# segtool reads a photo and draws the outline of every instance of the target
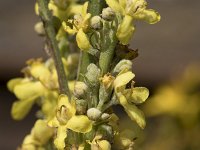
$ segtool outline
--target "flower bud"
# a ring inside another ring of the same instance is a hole
[[[46,34],[45,33],[44,26],[42,22],[39,22],[35,24],[34,29],[35,30],[37,34],[42,36]]]
[[[117,64],[113,70],[113,73],[119,73],[123,70],[127,70],[128,71],[132,70],[132,61],[124,59],[122,60]]]
[[[102,18],[108,21],[112,21],[113,20],[115,16],[115,12],[109,7],[105,8],[104,8],[102,12]]]
[[[87,68],[87,74],[86,72],[85,76],[91,85],[95,86],[99,83],[100,71],[100,70],[95,64],[91,63]]]
[[[87,110],[87,115],[89,119],[95,121],[99,119],[101,115],[102,112],[96,108],[91,108]]]
[[[84,97],[85,94],[88,88],[86,84],[83,82],[78,81],[78,82],[75,83],[74,93],[77,98],[81,98]]]
[[[111,116],[107,113],[103,113],[101,116],[101,120],[106,120]]]
[[[103,26],[103,24],[100,16],[95,16],[91,18],[90,24],[93,29],[98,30],[102,28]]]

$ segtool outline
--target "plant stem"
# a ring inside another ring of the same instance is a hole
[[[81,76],[85,74],[87,70],[87,66],[91,63],[92,63],[93,58],[92,57],[89,53],[82,51],[81,53],[81,57],[79,65],[78,79],[79,81],[83,81],[83,76]],[[103,0],[91,0],[89,1],[89,5],[88,12],[93,16],[100,15],[102,11],[104,4],[105,6],[105,1]]]
[[[101,50],[99,61],[99,65],[102,72],[102,76],[103,75],[108,72],[109,72],[109,71],[112,61],[114,55],[114,51],[117,43],[116,33],[115,28],[111,27],[109,22],[105,21],[104,24],[104,26],[101,36],[102,45]]]
[[[48,8],[48,6],[49,0],[37,0],[39,8],[40,15],[41,19],[43,22],[46,34],[48,40],[47,43],[51,51],[54,61],[58,76],[58,80],[59,84],[60,94],[65,94],[69,96],[70,98],[70,91],[69,91],[67,78],[65,73],[64,68],[61,57],[60,50],[59,51],[57,40],[54,38],[56,37],[55,28],[54,30],[52,15]]]

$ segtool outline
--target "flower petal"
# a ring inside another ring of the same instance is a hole
[[[135,76],[131,71],[128,71],[128,72],[120,74],[121,75],[118,75],[114,81],[114,86],[117,91],[118,86],[119,87],[120,87],[124,86],[132,80]]]
[[[9,80],[9,82],[7,84],[8,89],[12,92],[13,92],[15,86],[19,84],[23,79],[24,78],[16,78]]]
[[[67,22],[62,22],[63,29],[68,33],[72,35],[76,33],[78,31],[76,30],[73,28],[73,29],[69,26],[65,23]]]
[[[126,14],[124,18],[123,18],[122,22],[119,26],[116,34],[117,36],[117,37],[121,43],[121,44],[126,45],[128,44],[132,37],[133,33],[134,33],[135,29],[133,25],[133,18],[131,16],[127,15]]]
[[[111,144],[106,140],[101,140],[97,142],[99,146],[100,150],[111,150]]]
[[[146,124],[145,119],[143,112],[134,105],[133,104],[129,104],[127,100],[124,95],[120,94],[122,95],[119,95],[119,99],[120,103],[124,108],[126,112],[131,119],[131,120],[136,121],[137,125],[138,124],[143,130]]]
[[[46,122],[43,120],[37,120],[31,132],[31,135],[40,142],[41,145],[43,145],[47,143],[47,142],[53,135],[54,130],[52,128],[48,127]]]
[[[78,32],[76,36],[76,40],[79,48],[82,50],[86,51],[90,49],[91,47],[90,43],[86,34],[84,33],[82,27]]]
[[[86,16],[89,2],[85,2],[82,7],[82,13],[83,17]]]
[[[143,20],[148,23],[150,24],[154,24],[160,21],[161,17],[159,13],[154,10],[150,9],[146,9],[142,11],[133,16],[135,18],[133,19]]]
[[[118,1],[119,0],[106,0],[106,2],[111,9],[114,9],[112,10],[121,14],[124,14],[124,10]]]
[[[18,120],[22,120],[28,113],[32,107],[33,103],[34,105],[34,100],[32,99],[26,99],[28,100],[23,100],[17,101],[13,103],[11,111],[11,116],[12,114],[13,119]]]
[[[59,96],[58,101],[58,109],[59,109],[63,106],[65,106],[67,111],[66,114],[68,117],[69,118],[70,118],[75,115],[76,111],[75,105],[73,101],[71,102],[73,102],[72,105],[69,101],[69,98],[65,95],[63,94]]]
[[[68,121],[66,127],[67,125],[67,128],[72,130],[73,131],[82,133],[86,133],[92,130],[92,121],[90,120],[89,119],[87,116],[83,115],[78,115],[80,116],[74,116]]]
[[[132,92],[132,96],[131,97],[133,98],[127,100],[131,100],[129,101],[132,102],[136,104],[140,104],[144,102],[146,102],[144,101],[148,98],[149,94],[149,90],[147,88],[143,87],[137,87],[133,88]]]
[[[42,93],[44,93],[46,89],[44,87],[39,81],[35,82],[29,81],[31,82],[27,82],[19,84],[14,87],[14,92],[17,98],[21,100],[32,99],[34,99],[42,95],[44,94]]]
[[[66,126],[59,126],[57,130],[57,136],[55,140],[54,139],[54,143],[57,149],[60,150],[64,150],[65,146],[65,140],[67,137],[67,130]]]

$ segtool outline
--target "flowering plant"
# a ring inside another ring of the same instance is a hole
[[[15,94],[18,100],[14,102],[11,110],[13,118],[17,120],[23,119],[28,113],[35,103],[41,107],[37,114],[38,119],[32,129],[30,134],[25,137],[20,149],[25,150],[48,149],[50,150],[55,149],[62,150],[67,149],[80,150],[84,149],[99,150],[108,150],[114,147],[120,149],[132,149],[134,145],[134,131],[120,128],[120,120],[116,113],[112,109],[114,105],[121,105],[131,120],[143,129],[145,126],[145,118],[143,112],[136,106],[146,101],[149,95],[148,89],[144,87],[135,87],[133,80],[135,76],[132,70],[132,60],[138,56],[137,50],[133,50],[128,47],[132,36],[135,31],[134,23],[138,20],[143,20],[148,23],[153,24],[160,20],[160,15],[155,11],[147,8],[147,2],[143,0],[92,0],[84,2],[80,0],[38,0],[35,6],[35,12],[42,20],[35,25],[36,32],[45,38],[45,49],[50,57],[45,62],[41,59],[32,59],[27,62],[27,67],[23,68],[24,78],[16,78],[9,81],[8,86],[9,90]]]

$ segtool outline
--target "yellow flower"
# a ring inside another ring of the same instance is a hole
[[[74,3],[73,1],[62,9],[58,7],[55,3],[56,2],[54,2],[51,0],[48,6],[50,10],[52,10],[54,16],[58,17],[61,21],[67,21],[68,17],[73,14],[80,13],[82,12],[80,11],[82,6]]]
[[[24,118],[28,113],[32,107],[34,103],[39,99],[42,105],[42,111],[44,115],[45,119],[49,119],[52,117],[53,111],[56,107],[58,95],[58,82],[56,70],[51,60],[49,60],[44,63],[40,60],[42,59],[38,59],[36,60],[31,60],[27,61],[28,65],[24,70],[24,72],[26,76],[25,78],[16,78],[9,81],[7,85],[9,90],[15,94],[18,100],[19,101],[17,101],[13,103],[11,112],[12,116],[15,120],[20,120]],[[74,81],[70,81],[69,83],[69,87],[71,91],[74,89]]]
[[[83,115],[75,115],[76,112],[75,101],[72,99],[71,103],[66,95],[60,95],[58,101],[58,108],[56,116],[51,120],[48,122],[49,126],[58,128],[57,129],[57,135],[54,141],[54,143],[57,149],[60,150],[64,150],[65,146],[65,140],[67,137],[67,130],[69,129],[75,132],[86,133],[92,130],[92,121],[89,120],[87,116]]]
[[[89,20],[91,16],[91,14],[89,13],[87,13],[88,2],[87,2],[83,5],[82,12],[83,13],[75,15],[73,20],[69,20],[68,23],[72,24],[72,28],[65,23],[67,22],[64,22],[62,23],[64,30],[70,34],[74,34],[77,33],[76,38],[76,39],[78,46],[81,50],[85,50],[86,51],[91,47],[90,43],[86,34],[89,24]]]
[[[77,4],[73,1],[67,2],[61,1],[55,2],[52,0],[50,0],[49,5],[48,3],[48,8],[52,11],[53,15],[54,16],[58,17],[61,21],[67,21],[68,17],[74,14],[81,13],[81,11],[80,11],[82,7],[82,5]],[[39,10],[38,3],[35,3],[35,11],[36,15],[39,15]]]
[[[91,144],[91,150],[111,150],[111,144],[106,140],[102,140],[101,138],[103,137],[101,135],[97,135],[90,144]]]
[[[155,11],[151,9],[146,9],[147,2],[144,0],[106,0],[107,3],[115,12],[120,14],[124,17],[121,23],[118,28],[117,32],[117,36],[119,40],[123,45],[127,45],[131,38],[135,30],[135,27],[132,25],[135,20],[143,20],[148,23],[150,24],[154,24],[158,22],[160,19],[160,15]]]
[[[54,130],[52,128],[48,127],[46,122],[44,121],[46,120],[37,120],[34,126],[31,131],[31,134],[27,135],[24,140],[22,146],[21,150],[45,150],[45,147],[44,146],[49,140],[53,135]]]
[[[135,75],[130,71],[121,71],[114,81],[114,84],[115,92],[121,105],[123,106],[126,112],[131,119],[131,120],[136,121],[137,124],[142,128],[144,128],[146,123],[145,124],[145,119],[144,115],[142,111],[138,109],[135,104],[137,104],[142,103],[148,98],[149,93],[148,89],[142,87],[138,88],[125,89],[127,84],[133,79]],[[136,103],[134,104],[132,103]]]

